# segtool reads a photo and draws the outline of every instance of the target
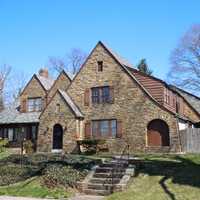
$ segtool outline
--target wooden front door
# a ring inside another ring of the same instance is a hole
[[[63,148],[63,130],[61,125],[57,124],[56,124],[53,129],[53,149],[54,149],[58,150]]]
[[[151,121],[148,126],[147,129],[148,146],[169,146],[169,130],[168,126],[163,120],[158,119]]]

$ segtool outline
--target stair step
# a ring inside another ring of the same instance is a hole
[[[111,193],[111,191],[107,190],[101,190],[89,189],[85,189],[82,191],[86,194],[91,195],[97,195],[104,196],[112,194]]]
[[[112,178],[91,178],[89,182],[92,183],[97,183],[98,184],[99,183],[104,184],[108,183],[106,184],[112,184],[110,183],[117,184],[120,182],[120,178],[114,178],[112,181]]]
[[[115,173],[112,175],[108,173],[95,173],[93,176],[93,177],[98,178],[110,178],[108,177],[112,178],[113,175],[113,178],[120,178],[124,175],[121,173]]]
[[[118,166],[123,167],[127,167],[127,163],[118,163],[117,161],[113,161],[109,163],[103,163],[98,167],[105,168],[116,168]]]
[[[114,186],[111,184],[88,184],[88,189],[101,190],[106,190],[110,191]]]
[[[115,174],[115,172],[117,170],[118,173],[122,173],[125,172],[125,169],[116,169],[106,167],[100,167],[96,168],[95,172],[98,173],[111,173],[113,170]]]

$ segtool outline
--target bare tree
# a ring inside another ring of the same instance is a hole
[[[81,66],[84,62],[86,60],[87,54],[80,49],[77,48],[73,48],[66,56],[62,58],[56,57],[49,57],[49,61],[48,61],[50,68],[59,73],[60,72],[64,69],[65,70],[70,73],[74,75],[78,72]]]
[[[192,26],[185,34],[181,39],[179,43],[177,48],[172,52],[170,59],[172,66],[168,75],[169,81],[177,86],[194,92],[198,94],[198,91],[200,91],[200,24],[199,24]]]
[[[6,64],[2,64],[0,67],[0,110],[2,110],[4,106],[4,98],[3,98],[5,90],[5,84],[11,71],[11,66]]]
[[[9,77],[9,82],[6,83],[5,91],[4,93],[5,99],[7,104],[9,104],[18,99],[26,83],[27,79],[26,77],[27,77],[23,71],[16,71],[15,73],[13,70]]]

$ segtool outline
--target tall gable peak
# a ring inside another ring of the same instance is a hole
[[[114,51],[106,44],[101,41],[99,41],[97,45],[100,45],[104,47],[102,48],[104,48],[118,61],[121,65],[129,67],[133,67],[134,66],[130,63],[124,58]]]

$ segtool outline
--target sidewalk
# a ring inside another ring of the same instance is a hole
[[[100,196],[96,196],[84,195],[79,194],[75,195],[75,196],[68,199],[69,200],[103,200],[104,197]],[[54,200],[52,199],[44,199],[38,198],[22,197],[18,197],[4,196],[0,196],[0,200]]]

